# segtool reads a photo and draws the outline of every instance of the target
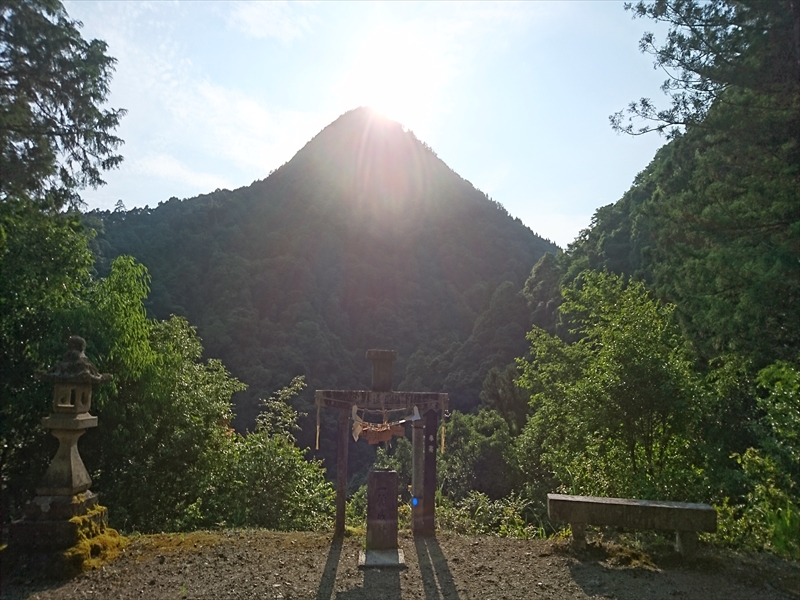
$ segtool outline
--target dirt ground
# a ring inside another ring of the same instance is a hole
[[[66,582],[47,583],[29,568],[20,568],[5,577],[0,592],[3,599],[58,600],[78,598],[107,599],[307,599],[326,600],[387,599],[461,600],[520,599],[622,599],[780,600],[800,598],[800,565],[761,555],[748,555],[701,547],[696,558],[689,563],[668,550],[654,556],[597,538],[583,553],[574,554],[565,540],[524,540],[439,534],[436,539],[416,540],[406,531],[399,535],[407,566],[405,570],[360,570],[357,563],[364,541],[363,535],[336,540],[324,533],[280,533],[257,530],[185,533],[135,537],[116,560]]]

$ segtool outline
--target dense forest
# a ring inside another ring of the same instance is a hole
[[[590,226],[564,251],[538,236],[450,169],[410,131],[363,108],[343,114],[270,176],[249,186],[182,200],[173,197],[154,208],[81,213],[79,191],[121,160],[113,132],[123,112],[103,108],[114,64],[100,41],[86,42],[57,1],[15,1],[3,12],[0,62],[47,77],[31,77],[42,89],[4,82],[0,145],[0,277],[3,519],[17,515],[53,450],[36,424],[48,409],[49,393],[32,375],[55,362],[69,333],[85,335],[90,358],[116,378],[98,391],[99,428],[82,443],[85,460],[117,527],[155,530],[251,524],[279,528],[323,527],[330,515],[331,490],[323,475],[335,456],[332,427],[323,428],[322,448],[314,459],[310,423],[302,418],[314,388],[367,388],[366,348],[396,348],[395,389],[449,392],[453,410],[446,423],[447,452],[439,456],[441,522],[457,530],[518,535],[547,534],[543,500],[547,491],[709,502],[718,508],[720,528],[709,541],[800,557],[800,7],[797,2],[663,1],[632,5],[633,16],[666,23],[670,32],[661,46],[647,33],[640,44],[668,74],[666,109],[645,98],[611,117],[611,126],[625,135],[664,134],[667,142],[620,200],[597,210]],[[410,480],[409,443],[403,437],[387,448],[351,451],[351,518],[363,507],[362,477],[374,460]],[[71,90],[70,137],[47,136],[50,114],[33,100],[63,101],[46,86],[59,81],[89,80]]]

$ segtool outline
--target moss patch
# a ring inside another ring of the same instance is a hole
[[[78,541],[75,545],[59,553],[58,562],[62,563],[59,569],[63,576],[70,577],[82,572],[100,567],[116,558],[128,543],[127,539],[122,536],[115,530],[107,527],[105,517],[107,508],[99,506],[95,506],[84,515],[73,517],[70,522],[76,524]]]

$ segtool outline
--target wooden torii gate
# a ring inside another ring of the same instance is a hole
[[[397,357],[397,352],[389,350],[368,350],[365,357],[372,362],[372,390],[316,390],[315,402],[318,412],[323,407],[339,408],[338,428],[336,517],[334,535],[343,535],[345,526],[345,509],[347,478],[348,438],[351,433],[350,420],[354,405],[358,410],[392,410],[405,409],[410,412],[416,407],[422,418],[412,422],[412,531],[424,535],[433,535],[435,531],[434,506],[436,483],[436,434],[438,427],[437,409],[444,413],[448,407],[448,394],[441,393],[392,391],[392,363]]]

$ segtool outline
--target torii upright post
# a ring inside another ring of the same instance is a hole
[[[437,475],[436,470],[436,436],[438,428],[438,417],[435,410],[429,410],[425,416],[424,439],[424,465],[422,507],[422,526],[419,533],[424,536],[435,536],[435,496]]]
[[[345,517],[349,442],[350,433],[349,422],[349,410],[346,408],[340,408],[338,424],[337,470],[336,518],[334,532],[334,536],[343,536],[345,529]]]
[[[425,424],[423,418],[412,422],[412,505],[411,509],[412,519],[412,532],[415,534],[423,534],[424,528],[423,510],[424,486],[425,465],[424,461],[425,451]]]

